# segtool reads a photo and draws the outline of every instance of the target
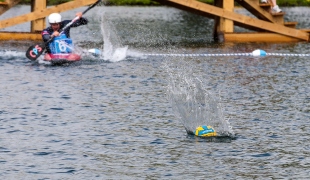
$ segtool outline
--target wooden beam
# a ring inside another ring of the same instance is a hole
[[[7,6],[9,4],[6,2],[0,2],[0,5],[3,6]]]
[[[254,0],[256,1],[250,0],[235,0],[236,2],[250,12],[255,16],[260,19],[271,22],[276,22],[276,21],[273,16],[269,13],[269,11],[264,10],[259,4],[259,0]],[[270,8],[271,5],[269,4],[265,4]]]
[[[304,31],[310,33],[310,29],[301,29],[299,30]]]
[[[219,16],[215,16],[215,15],[211,13],[207,13],[203,11],[198,10],[190,7],[184,6],[183,4],[179,4],[168,0],[153,0],[156,1],[164,5],[170,6],[186,11],[196,14],[209,18],[216,19],[214,18],[219,18]],[[217,4],[218,2],[219,1],[214,1],[214,4]]]
[[[33,21],[31,21],[31,32],[40,31],[45,28],[46,24],[45,18],[41,18]],[[33,12],[36,11],[40,11],[46,9],[46,0],[32,0],[31,3],[31,9],[32,7],[31,11]]]
[[[211,5],[194,0],[155,0],[162,3],[168,3],[168,1],[171,5],[184,6],[193,9],[194,11],[198,11],[200,14],[204,14],[207,16],[211,16],[210,15],[226,18],[238,23],[268,31],[296,38],[307,41],[309,41],[309,34],[303,31],[298,30],[296,29],[285,27],[284,25],[276,24],[268,22],[258,19],[244,15],[233,12],[231,12],[221,8],[215,7]]]
[[[11,40],[29,40],[38,41],[42,41],[42,37],[40,32],[35,33],[21,32],[0,32],[0,40],[2,41],[6,40],[4,41]]]
[[[16,17],[15,17],[0,21],[0,29],[12,26],[23,23],[35,20],[42,18],[44,18],[50,14],[56,12],[60,13],[61,12],[66,11],[77,8],[83,6],[89,5],[94,3],[98,0],[74,0],[76,1],[72,1],[58,5],[42,10],[39,10],[26,14]],[[74,14],[72,18],[73,20],[74,16]]]
[[[12,7],[19,3],[21,0],[6,0],[8,1],[4,2],[2,6],[0,6],[0,15],[7,11],[8,10]]]
[[[296,27],[298,23],[299,22],[284,22],[284,24],[286,27],[295,28],[296,28]]]
[[[224,33],[223,36],[224,41],[231,42],[267,42],[271,43],[280,42],[298,42],[303,41],[300,39],[291,37],[278,34],[274,33]]]

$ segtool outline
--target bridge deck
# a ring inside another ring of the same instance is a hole
[[[291,23],[284,23],[283,18],[284,13],[275,14],[273,15],[265,9],[259,5],[259,0],[234,0],[245,8],[250,12],[258,18],[255,18],[233,12],[232,10],[227,9],[210,5],[194,0],[155,0],[163,4],[175,7],[184,10],[199,14],[203,16],[215,19],[219,17],[222,18],[233,21],[235,25],[252,30],[258,31],[258,33],[239,33],[227,32],[223,31],[219,33],[230,38],[227,39],[224,37],[225,40],[236,41],[243,41],[247,38],[247,42],[252,41],[256,42],[261,41],[269,42],[282,41],[282,40],[286,42],[289,41],[295,42],[296,41],[309,41],[309,33],[305,31],[300,30],[284,26],[287,25],[291,25]],[[225,4],[225,0],[220,0],[223,1],[219,4]],[[261,33],[260,31],[266,31]]]

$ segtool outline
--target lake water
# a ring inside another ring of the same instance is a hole
[[[260,57],[238,56],[214,57],[149,57],[142,54],[152,53],[247,53],[257,49],[262,49],[268,52],[310,54],[310,44],[305,42],[278,44],[256,43],[231,43],[219,44],[212,41],[213,20],[168,7],[107,7],[101,6],[93,9],[85,15],[89,20],[89,25],[73,29],[71,35],[77,47],[82,51],[92,48],[108,49],[112,52],[121,47],[128,47],[125,59],[106,59],[108,55],[96,58],[85,55],[82,61],[71,65],[56,66],[30,61],[25,57],[25,50],[35,42],[1,42],[0,69],[1,82],[0,87],[0,179],[250,179],[308,179],[310,175],[310,87],[310,64],[309,57],[282,57],[274,56]],[[305,7],[283,8],[286,13],[286,21],[299,21],[298,28],[310,28],[310,9]],[[187,134],[186,130],[193,131],[197,125],[213,125],[218,132],[226,133],[225,137],[206,139]],[[19,13],[23,14],[30,11],[30,6],[18,6],[1,16],[1,20]],[[3,30],[16,31],[28,31],[30,27],[28,22]],[[76,12],[86,10],[82,7],[62,14],[65,19],[73,19]]]

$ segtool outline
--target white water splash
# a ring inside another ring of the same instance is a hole
[[[37,60],[39,64],[51,65],[52,63],[48,61],[46,61],[42,58],[40,56]]]
[[[129,46],[124,46],[123,47],[122,42],[116,33],[116,30],[112,23],[107,19],[105,15],[103,15],[102,18],[102,24],[101,29],[103,37],[104,44],[103,49],[103,56],[104,60],[108,60],[114,62],[120,61],[125,59],[128,47]]]
[[[23,57],[25,56],[25,52],[21,52],[14,50],[2,50],[1,52],[0,50],[1,56],[2,57],[8,58],[15,57],[13,58],[18,57]]]
[[[115,49],[115,50],[112,56],[111,61],[115,62],[123,60],[126,58],[126,54],[128,47],[126,46],[127,47],[119,48]]]
[[[209,91],[207,89],[204,85],[203,81],[199,78],[195,76],[195,68],[189,65],[190,64],[179,62],[183,59],[178,59],[176,64],[171,58],[168,65],[168,63],[164,65],[164,69],[168,72],[169,76],[168,79],[167,94],[172,106],[174,112],[178,119],[180,119],[188,133],[192,134],[198,126],[209,125],[215,128],[219,136],[234,136],[234,133],[230,125],[229,121],[225,119],[222,110],[223,109],[219,99]]]

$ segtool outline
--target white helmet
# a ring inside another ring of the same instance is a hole
[[[61,15],[58,13],[53,13],[49,15],[48,20],[50,24],[53,23],[60,23],[61,21]]]

